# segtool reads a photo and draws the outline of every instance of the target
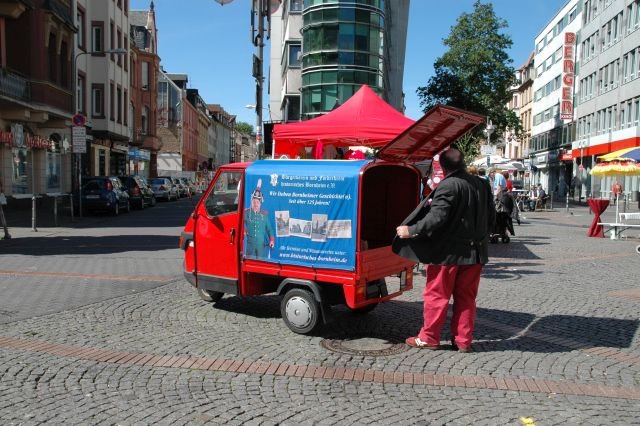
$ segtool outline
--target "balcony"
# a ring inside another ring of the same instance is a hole
[[[31,102],[31,86],[29,81],[12,72],[5,68],[1,68],[0,71],[0,96],[6,97],[25,102]]]

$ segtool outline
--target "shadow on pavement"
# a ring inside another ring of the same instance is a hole
[[[85,255],[108,254],[136,251],[155,251],[178,248],[178,236],[164,235],[111,235],[98,237],[80,236],[53,236],[35,237],[7,240],[0,247],[0,254],[17,254],[33,256],[66,255]]]
[[[640,324],[639,320],[632,320],[572,315],[552,315],[540,317],[529,313],[482,308],[478,308],[475,332],[474,351],[479,352],[489,352],[515,350],[526,352],[546,353],[567,352],[581,348],[598,347],[629,348]],[[422,303],[412,302],[394,300],[378,306],[372,313],[364,315],[353,314],[345,306],[334,306],[332,310],[333,321],[322,327],[313,335],[317,337],[335,339],[350,339],[367,337],[384,339],[392,343],[402,343],[406,337],[416,335],[422,324]],[[211,307],[232,313],[265,319],[280,318],[280,297],[271,295],[244,298],[227,296]],[[451,334],[447,322],[441,336],[442,342],[449,342]],[[287,328],[283,322],[282,327]]]

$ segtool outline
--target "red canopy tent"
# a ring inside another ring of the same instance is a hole
[[[325,145],[331,144],[337,147],[352,146],[382,147],[392,140],[415,122],[411,119],[406,117],[384,101],[371,89],[367,85],[363,85],[355,94],[342,105],[325,115],[307,121],[285,124],[275,124],[273,134],[275,159],[284,154],[292,158],[300,154],[300,149],[307,146],[314,146],[320,142]]]

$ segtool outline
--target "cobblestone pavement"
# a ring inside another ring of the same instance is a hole
[[[194,290],[181,279],[181,252],[167,239],[180,228],[103,227],[58,229],[47,235],[13,240],[5,248],[0,241],[0,287],[14,288],[17,279],[27,290],[0,305],[0,309],[17,311],[0,325],[0,418],[3,424],[286,424],[423,424],[482,425],[529,424],[632,425],[640,419],[639,255],[634,251],[639,239],[614,240],[586,238],[586,227],[592,218],[586,208],[529,213],[510,244],[491,245],[492,261],[484,270],[478,301],[478,316],[473,353],[411,349],[401,343],[406,336],[414,335],[420,326],[424,277],[419,275],[415,289],[361,317],[336,307],[336,320],[312,337],[292,334],[280,319],[278,297],[269,295],[249,298],[225,297],[214,306],[201,301]],[[81,288],[87,295],[62,310],[64,303],[47,311],[41,302],[25,300],[30,290],[45,295],[48,288],[64,295],[63,300]],[[111,237],[122,234],[134,237],[134,247],[122,247]],[[109,285],[113,294],[94,294],[90,289]],[[375,357],[365,349],[388,348]],[[80,246],[91,248],[91,254],[81,254]],[[33,252],[39,246],[46,255]]]

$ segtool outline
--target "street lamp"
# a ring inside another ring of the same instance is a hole
[[[490,141],[491,135],[494,132],[495,128],[492,123],[490,119],[487,119],[487,124],[484,130],[484,132],[487,137],[487,146],[490,147],[491,145]],[[490,167],[491,160],[490,158],[491,154],[487,154],[487,167]]]
[[[74,115],[79,114],[78,107],[77,82],[77,69],[78,71],[77,62],[79,57],[85,55],[104,55],[108,54],[121,55],[125,55],[129,52],[124,48],[115,48],[99,51],[92,51],[80,52],[75,55],[72,77],[73,75],[73,80],[72,84],[73,90],[72,94]],[[81,154],[86,152],[86,139],[85,144],[84,152],[76,152],[77,156],[78,190],[79,212],[79,216],[81,219],[83,215],[82,210],[82,199],[81,195],[82,177],[82,159]]]
[[[262,150],[262,128],[263,124],[262,113],[262,101],[264,77],[263,72],[263,62],[264,36],[270,37],[270,16],[272,10],[276,10],[280,3],[280,0],[252,0],[251,26],[252,42],[256,48],[256,53],[253,57],[253,70],[252,74],[256,82],[256,104],[255,108],[256,114],[256,139],[258,155],[258,159],[260,159]],[[214,0],[223,6],[234,0]],[[255,26],[255,19],[257,16],[258,26],[256,30]],[[267,23],[265,28],[265,19],[266,17]]]

